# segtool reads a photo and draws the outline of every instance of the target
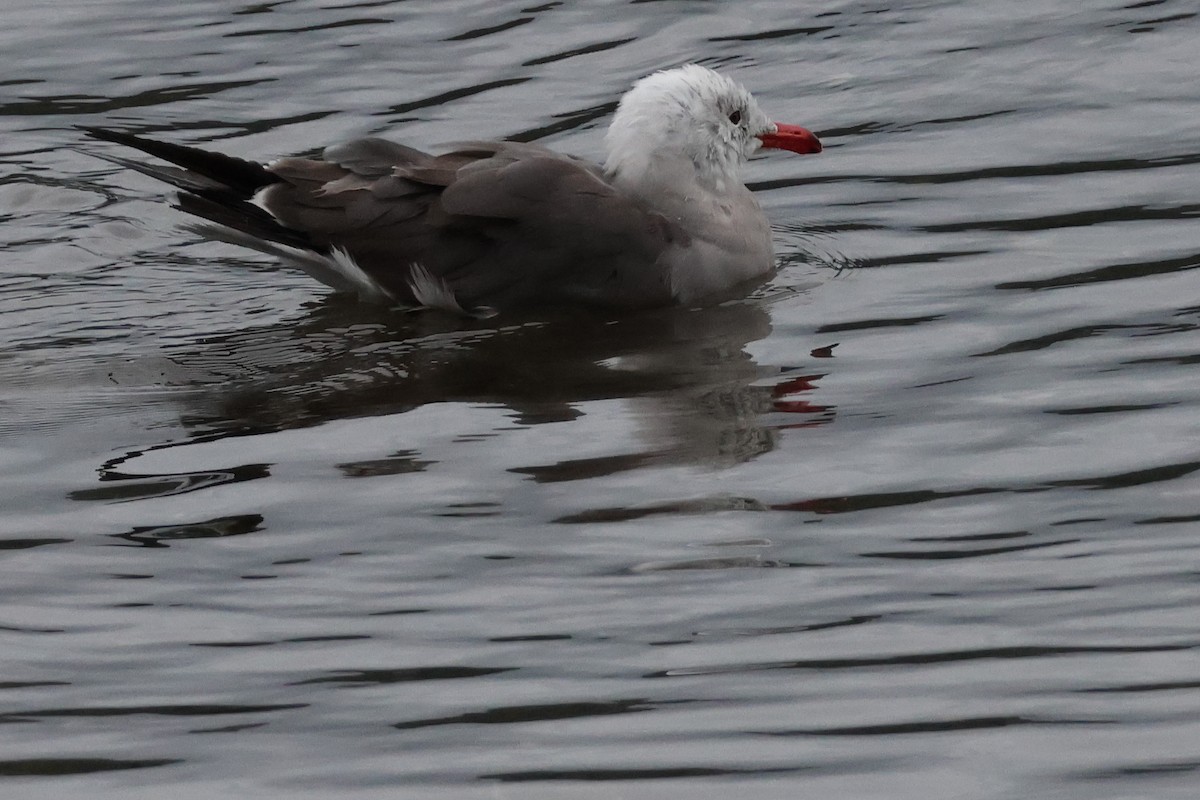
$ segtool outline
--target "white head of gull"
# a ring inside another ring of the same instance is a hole
[[[745,88],[711,69],[691,64],[643,77],[621,100],[606,137],[607,157],[602,168],[533,144],[498,141],[465,141],[436,156],[380,138],[362,139],[327,148],[321,158],[285,158],[263,165],[216,153],[99,128],[83,128],[91,137],[130,146],[177,166],[165,167],[107,155],[101,156],[180,188],[179,208],[205,221],[192,229],[287,259],[330,287],[368,299],[415,308],[429,307],[482,316],[518,308],[581,305],[626,309],[705,302],[769,272],[774,265],[770,229],[762,209],[739,177],[742,164],[763,146],[807,154],[821,151],[819,139],[804,128],[772,122]]]
[[[693,166],[698,183],[713,191],[722,193],[728,185],[740,183],[740,168],[761,146],[760,135],[774,133],[777,128],[759,108],[753,96],[736,82],[714,71],[694,64],[675,69],[657,72],[638,81],[622,98],[606,135],[607,156],[604,166],[606,175],[619,182],[621,177],[653,175],[657,166]]]

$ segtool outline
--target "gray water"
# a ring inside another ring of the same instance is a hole
[[[1200,290],[1200,82],[1196,78],[1200,18],[1190,2],[649,2],[16,2],[0,14],[0,674],[0,797],[132,798],[1194,798],[1200,781]],[[103,124],[263,160],[370,133],[424,145],[486,135],[536,141],[594,159],[616,98],[639,75],[695,59],[745,82],[775,119],[812,127],[827,145],[821,156],[756,158],[746,175],[776,227],[779,274],[743,302],[620,318],[518,319],[473,323],[384,312],[349,303],[268,258],[194,237],[155,182],[90,156],[72,124]]]

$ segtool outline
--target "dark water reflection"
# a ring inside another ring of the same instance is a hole
[[[668,310],[623,319],[574,313],[489,324],[434,315],[411,315],[363,310],[361,306],[335,299],[286,324],[205,340],[199,350],[171,353],[174,360],[235,382],[234,393],[223,386],[209,420],[198,410],[188,422],[259,431],[315,424],[337,418],[400,413],[433,402],[495,403],[511,410],[519,424],[567,421],[580,415],[573,405],[594,400],[689,393],[698,398],[689,407],[728,386],[731,394],[768,375],[744,351],[746,345],[770,333],[769,313],[756,303],[740,302],[708,309]],[[771,386],[751,393],[771,396]]]
[[[0,792],[6,797],[500,797],[1193,798],[1200,765],[1200,685],[1196,673],[1200,498],[1195,369],[1200,355],[1195,46],[1199,16],[1185,2],[984,4],[562,3],[123,3],[8,8],[0,40],[11,65],[0,81],[0,606]],[[425,144],[493,134],[597,157],[603,127],[625,85],[650,70],[693,59],[725,69],[751,86],[772,115],[815,128],[828,147],[818,159],[753,161],[747,176],[775,224],[780,275],[746,301],[617,319],[576,315],[475,322],[374,311],[343,302],[269,260],[191,238],[154,184],[80,152],[71,125],[110,124],[265,159],[372,132]]]

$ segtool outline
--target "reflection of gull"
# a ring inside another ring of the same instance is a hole
[[[283,257],[332,288],[368,299],[413,307],[430,306],[482,316],[529,306],[580,305],[613,308],[646,308],[711,300],[770,271],[773,265],[771,233],[764,214],[738,173],[744,161],[762,147],[812,154],[822,149],[817,137],[803,128],[771,122],[744,88],[710,69],[690,64],[643,78],[622,98],[607,135],[607,158],[602,168],[533,144],[473,140],[437,156],[381,139],[363,139],[327,149],[321,159],[285,158],[265,166],[219,154],[96,128],[84,128],[93,137],[133,147],[177,166],[156,166],[111,156],[106,158],[181,188],[180,208],[213,224],[205,232]]]
[[[578,481],[668,465],[721,467],[752,459],[774,447],[779,428],[830,422],[834,410],[805,402],[816,390],[809,355],[800,364],[768,368],[755,364],[746,346],[770,333],[769,317],[762,307],[746,301],[698,310],[667,309],[616,319],[579,314],[515,324],[369,310],[331,297],[299,320],[170,347],[168,354],[181,373],[196,370],[191,390],[177,394],[190,435],[111,457],[99,467],[99,483],[71,491],[72,500],[112,505],[193,494],[183,506],[201,509],[194,517],[145,525],[139,511],[126,512],[137,524],[115,536],[130,543],[159,547],[184,539],[236,536],[262,530],[267,512],[255,499],[268,489],[233,488],[240,483],[269,481],[294,458],[316,458],[324,470],[334,466],[345,478],[405,482],[457,455],[468,460],[446,473],[469,475],[494,468],[536,484]],[[684,489],[685,499],[616,508],[602,507],[555,516],[558,522],[592,522],[759,506],[755,501],[734,497],[699,497]],[[440,515],[476,516],[500,513],[494,497],[486,493],[447,500]],[[464,446],[463,420],[491,419],[481,435],[506,437],[488,452]],[[521,429],[564,420],[566,437],[585,437],[578,447],[522,447],[523,440],[563,441],[554,429],[523,434]],[[238,500],[215,509],[193,495],[221,491]],[[493,428],[498,406],[511,410],[509,423]],[[605,413],[619,403],[622,422],[615,424]],[[746,565],[725,559],[688,566]]]
[[[614,457],[611,463],[565,463],[550,454],[520,470],[542,481],[562,480],[589,472],[619,471],[648,461],[726,463],[748,459],[773,448],[775,428],[829,421],[833,410],[803,402],[814,390],[811,374],[757,365],[744,348],[770,332],[769,316],[758,304],[739,302],[698,310],[669,309],[618,319],[578,314],[501,326],[486,322],[385,313],[365,318],[362,306],[328,301],[298,323],[241,332],[172,351],[172,358],[205,374],[225,375],[213,392],[197,397],[185,420],[198,431],[255,433],[320,424],[331,420],[402,413],[430,403],[458,402],[504,406],[514,411],[516,424],[528,425],[569,420],[584,414],[589,400],[623,400],[638,421],[643,445],[636,454]]]

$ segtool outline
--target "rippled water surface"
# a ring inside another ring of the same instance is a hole
[[[1193,798],[1200,779],[1200,294],[1200,83],[1196,79],[1197,10],[1181,0],[1091,2],[513,2],[18,3],[1,12],[0,132],[0,794],[5,797],[600,798]],[[424,145],[486,135],[537,141],[595,159],[615,99],[639,75],[694,59],[747,84],[774,118],[813,127],[827,144],[821,156],[756,158],[747,176],[775,225],[780,272],[745,302],[622,318],[520,318],[469,324],[358,307],[265,257],[193,237],[156,183],[90,155],[72,125],[103,124],[263,160],[370,133]]]

